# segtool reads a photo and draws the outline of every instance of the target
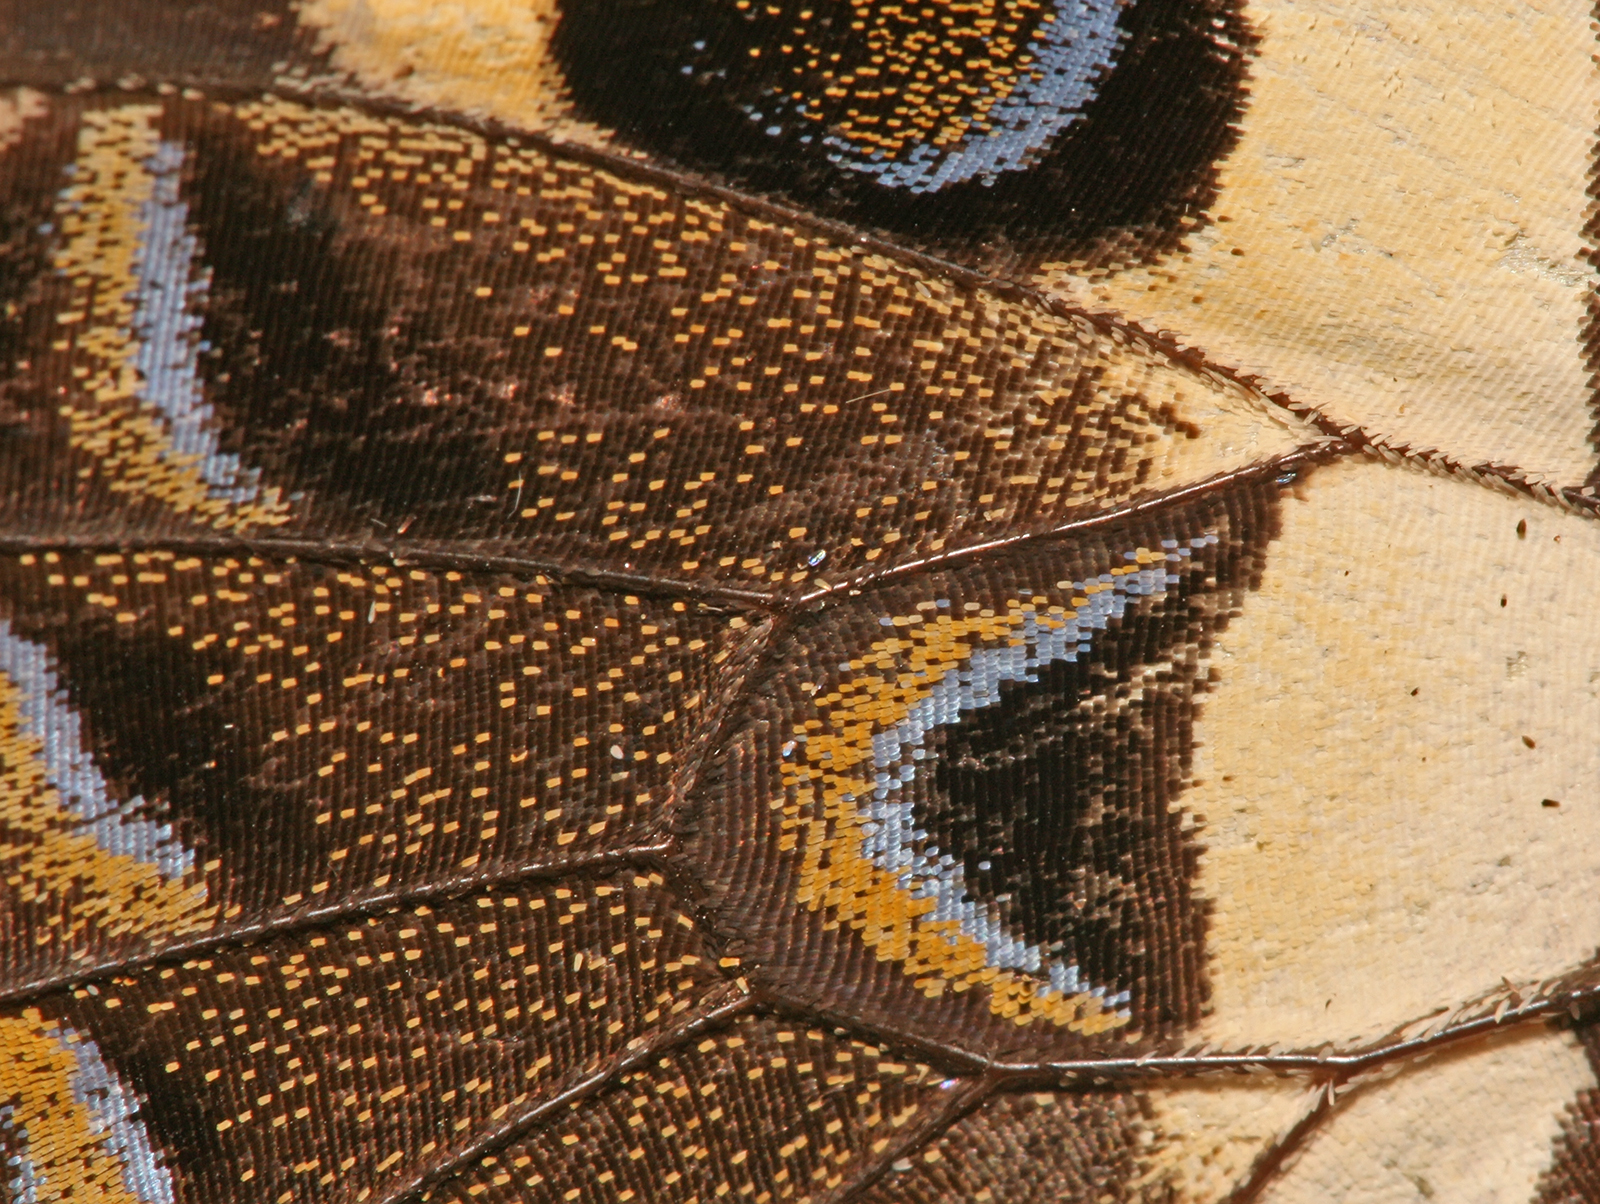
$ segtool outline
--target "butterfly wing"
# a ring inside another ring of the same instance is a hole
[[[1328,215],[1363,191],[1319,185],[1276,148],[1317,95],[1345,108],[1457,43],[1218,7],[1059,14],[1033,9],[926,41],[929,14],[874,13],[855,31],[782,7],[445,13],[308,7],[97,12],[61,33],[22,13],[6,129],[5,755],[5,1142],[13,1195],[183,1199],[1003,1199],[1422,1194],[1490,1181],[1514,1195],[1580,1190],[1592,1069],[1580,1039],[1537,1022],[1582,1009],[1592,987],[1587,824],[1594,665],[1583,363],[1581,80],[1559,21],[1516,31],[1519,74],[1458,54],[1540,154],[1519,157],[1433,92],[1407,111],[1439,133],[1421,149],[1358,131],[1358,168],[1455,203]],[[917,92],[938,138],[882,136],[899,103],[870,75],[880,51],[915,70],[984,46],[983,91]],[[1417,231],[1418,213],[1488,231],[1490,251]],[[1315,233],[1381,228],[1373,263]],[[1512,235],[1490,222],[1511,161],[1520,186]],[[385,95],[476,116],[434,121],[369,103]],[[1027,55],[1083,51],[1048,84]],[[1468,314],[1474,349],[1447,361],[1438,349]],[[759,97],[790,106],[775,135],[751,117]],[[1459,1104],[1469,1085],[1502,1101],[1492,1120]]]

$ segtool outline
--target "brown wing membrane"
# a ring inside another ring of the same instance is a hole
[[[5,388],[20,422],[0,467],[28,484],[8,494],[13,524],[73,537],[190,538],[240,528],[307,546],[356,543],[516,557],[570,569],[720,584],[757,592],[796,593],[1020,530],[1037,530],[1286,453],[1315,437],[1250,390],[1168,358],[1144,341],[851,245],[793,218],[747,211],[638,173],[622,174],[449,127],[276,101],[236,104],[161,100],[62,105],[24,128],[46,169],[15,237],[15,261],[33,272],[11,319],[20,350]],[[76,182],[63,193],[47,182],[60,169]]]
[[[956,1084],[924,1064],[906,1060],[844,1034],[767,1019],[746,1019],[621,1076],[614,1087],[567,1113],[537,1136],[512,1144],[468,1170],[439,1194],[444,1199],[506,1201],[547,1198],[593,1201],[683,1201],[726,1198],[781,1200],[815,1199],[844,1185],[902,1135],[941,1115]]]
[[[8,873],[20,905],[6,912],[12,942],[3,977],[9,994],[116,959],[198,939],[211,943],[425,892],[436,895],[631,855],[659,845],[717,700],[739,673],[750,624],[678,603],[491,576],[182,556],[42,553],[5,564],[3,651],[16,733],[5,754],[12,779],[43,778],[8,807]],[[117,833],[130,822],[153,834],[145,852]],[[82,836],[86,823],[103,815],[108,835]]]
[[[793,625],[692,814],[687,859],[706,883],[731,948],[760,968],[754,976],[784,998],[980,1056],[1066,1057],[1171,1036],[1199,1019],[1208,994],[1203,953],[1206,905],[1193,894],[1195,820],[1179,802],[1191,768],[1193,715],[1205,686],[1211,643],[1259,572],[1274,529],[1274,486],[1255,486],[1142,521],[1107,525],[1071,542],[1031,542],[1006,554],[868,591]]]
[[[9,79],[20,79],[41,88],[61,89],[87,79],[137,82],[163,80],[200,87],[270,86],[285,69],[314,70],[322,66],[308,37],[297,29],[293,6],[280,0],[214,0],[205,4],[173,5],[154,0],[114,5],[88,0],[47,7],[24,0],[9,0],[0,7],[0,67]]]
[[[722,982],[692,924],[649,877],[624,873],[469,894],[435,906],[417,904],[114,977],[37,1000],[21,1015],[4,1021],[11,1049],[29,1038],[99,1060],[132,1095],[171,1199],[384,1199],[458,1160],[486,1135],[551,1110],[563,1093],[670,1037],[722,1001]],[[93,1154],[92,1127],[78,1133],[78,1144],[50,1149],[24,1117],[22,1155],[32,1159],[32,1174],[48,1184],[74,1185],[72,1159]],[[141,1169],[125,1156],[125,1178]]]
[[[1086,1094],[1038,1093],[997,1097],[978,1114],[962,1119],[928,1148],[893,1164],[892,1174],[862,1198],[875,1204],[940,1202],[948,1200],[1005,1201],[1016,1204],[1063,1199],[1091,1199],[1139,1177],[1141,1138],[1148,1135],[1139,1098],[1131,1093]]]
[[[1549,1204],[1593,1197],[1594,1040],[1576,1020],[1597,993],[1587,906],[1598,650],[1588,620],[1600,547],[1585,515],[1357,452],[1373,444],[1137,329],[838,224],[847,216],[981,263],[1022,263],[1061,294],[1143,315],[1248,302],[1247,334],[1306,328],[1292,274],[1251,291],[1262,229],[1323,230],[1246,181],[1265,128],[1244,87],[1248,54],[1282,93],[1281,47],[1321,42],[1246,5],[765,6],[473,6],[71,5],[58,14],[0,3],[0,84],[0,175],[0,1194],[32,1202],[776,1204],[1369,1199],[1404,1182],[1426,1197],[1483,1177]],[[826,116],[832,144],[750,126],[755,96]],[[373,92],[435,98],[539,129],[374,104]],[[651,153],[772,191],[778,202],[696,180]],[[501,70],[484,71],[483,30],[505,27]],[[1079,48],[1076,84],[1035,57]],[[1026,127],[1004,91],[1062,120]],[[1501,266],[1574,287],[1542,258]]]

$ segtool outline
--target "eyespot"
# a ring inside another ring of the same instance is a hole
[[[1229,123],[1240,114],[1245,32],[1231,8],[1144,0],[1135,5],[1057,0],[1009,0],[977,5],[721,0],[687,9],[659,0],[603,0],[566,10],[551,45],[582,113],[652,150],[817,208],[929,240],[966,245],[1039,239],[1076,244],[1140,226],[1139,239],[1151,244],[1172,234],[1208,188],[1210,167],[1230,145]]]
[[[915,587],[890,587],[847,601],[796,634],[754,719],[725,764],[711,808],[719,820],[697,833],[694,848],[713,880],[737,884],[724,899],[726,920],[777,993],[817,991],[819,972],[837,1006],[871,1013],[867,1019],[937,1040],[1015,1042],[1020,1027],[1030,1042],[1071,1045],[1174,1031],[1197,1020],[1204,998],[1205,906],[1191,888],[1197,853],[1180,799],[1189,775],[1194,717],[1206,688],[1209,647],[1255,576],[1275,523],[1268,483],[1143,523],[1105,530],[1073,543],[1041,543],[990,563],[932,573]],[[767,837],[730,816],[768,816],[785,866],[754,881],[738,867]]]

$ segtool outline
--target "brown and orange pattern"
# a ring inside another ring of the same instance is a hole
[[[636,177],[447,127],[285,102],[210,103],[178,99],[152,104],[66,104],[24,124],[18,154],[57,147],[74,184],[29,195],[40,224],[19,233],[12,259],[32,282],[11,320],[34,354],[12,361],[9,395],[27,414],[8,455],[14,520],[92,539],[109,528],[168,538],[199,525],[316,543],[390,539],[616,572],[790,594],[1024,529],[1036,531],[1285,454],[1318,435],[1249,388],[1171,357],[1147,340],[1055,311],[1042,300],[941,277],[928,266],[854,248],[831,234]],[[815,515],[850,498],[849,534],[817,526]],[[44,488],[53,473],[76,488]]]
[[[16,1200],[734,1202],[1593,1200],[1600,693],[1589,206],[1596,84],[1587,10],[1427,6],[1406,14],[1260,3],[522,1],[0,5],[0,931],[0,1192]]]

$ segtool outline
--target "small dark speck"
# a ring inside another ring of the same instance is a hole
[[[1541,801],[1541,806],[1547,808],[1559,808],[1562,804],[1557,800],[1546,798]]]
[[[1527,524],[1525,519],[1521,519],[1516,526],[1516,532],[1519,539],[1525,539],[1527,532]]]
[[[1527,748],[1532,749],[1536,748],[1536,742],[1531,738],[1525,735],[1520,738]]]
[[[1414,688],[1410,691],[1410,695],[1414,697],[1418,695],[1420,687],[1416,687],[1418,688]]]
[[[1507,605],[1507,595],[1502,595],[1500,602],[1500,606],[1504,609]]]

